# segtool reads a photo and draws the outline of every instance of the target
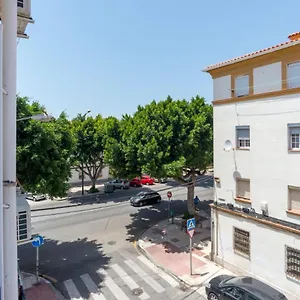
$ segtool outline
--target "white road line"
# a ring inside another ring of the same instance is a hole
[[[96,272],[101,276],[105,276],[104,280],[104,284],[108,287],[114,296],[119,300],[130,300],[117,284],[116,284],[110,276],[108,276],[106,271],[102,269],[100,269]]]
[[[80,276],[82,280],[86,286],[89,291],[91,295],[94,300],[105,300],[105,298],[98,288],[97,286],[92,279],[88,274],[85,274]]]
[[[143,263],[150,269],[157,274],[168,283],[173,287],[175,287],[179,285],[179,284],[174,278],[167,274],[162,270],[158,268],[150,261],[145,257],[143,256],[139,256],[138,259]]]
[[[126,260],[125,263],[136,273],[149,285],[158,293],[161,293],[165,291],[165,288],[163,287],[158,283],[151,277],[142,269],[134,262],[130,259],[128,260]]]
[[[74,283],[72,279],[71,279],[64,281],[64,286],[65,286],[70,298],[76,300],[74,299],[79,300],[84,300],[81,296]]]
[[[138,288],[139,288],[138,284],[119,266],[120,265],[115,264],[113,265],[111,265],[111,267],[116,273],[124,282],[131,290]],[[142,295],[139,296],[140,299],[145,300],[150,298],[150,296],[144,291]]]

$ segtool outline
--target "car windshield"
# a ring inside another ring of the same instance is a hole
[[[147,193],[143,192],[141,192],[136,195],[138,196],[143,196]]]

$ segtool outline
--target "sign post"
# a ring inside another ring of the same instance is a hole
[[[192,270],[192,246],[193,248],[192,242],[192,238],[194,234],[196,222],[195,223],[195,218],[192,218],[187,220],[187,233],[189,234],[190,238],[190,275],[193,275]]]
[[[44,240],[42,236],[37,236],[33,239],[32,244],[32,246],[36,248],[36,283],[39,284],[39,247],[43,245],[44,244]]]
[[[168,207],[168,222],[170,222],[170,216],[171,202],[172,192],[170,191],[168,191],[167,196],[169,200]]]

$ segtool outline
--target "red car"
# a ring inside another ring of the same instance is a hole
[[[156,180],[147,175],[144,176],[143,175],[140,181],[141,181],[141,184],[146,185],[153,185],[155,181]]]
[[[130,181],[130,186],[135,187],[141,187],[142,185],[141,180],[139,178],[135,178]]]

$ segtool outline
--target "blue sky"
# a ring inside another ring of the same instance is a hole
[[[267,0],[242,1],[238,0],[212,0],[208,1],[196,0],[90,0],[86,1],[62,0],[43,1],[32,0],[32,16],[36,21],[34,25],[28,25],[27,32],[30,36],[30,40],[20,40],[18,47],[18,92],[23,96],[27,96],[44,104],[49,112],[56,116],[64,110],[71,118],[91,108],[93,116],[99,113],[105,116],[113,115],[119,117],[126,113],[132,114],[138,105],[145,105],[154,99],[161,100],[170,95],[174,98],[190,98],[198,94],[204,97],[210,102],[212,98],[212,81],[209,75],[201,72],[207,65],[222,61],[285,41],[290,33],[300,31],[299,12],[300,4],[298,0],[275,1]]]

